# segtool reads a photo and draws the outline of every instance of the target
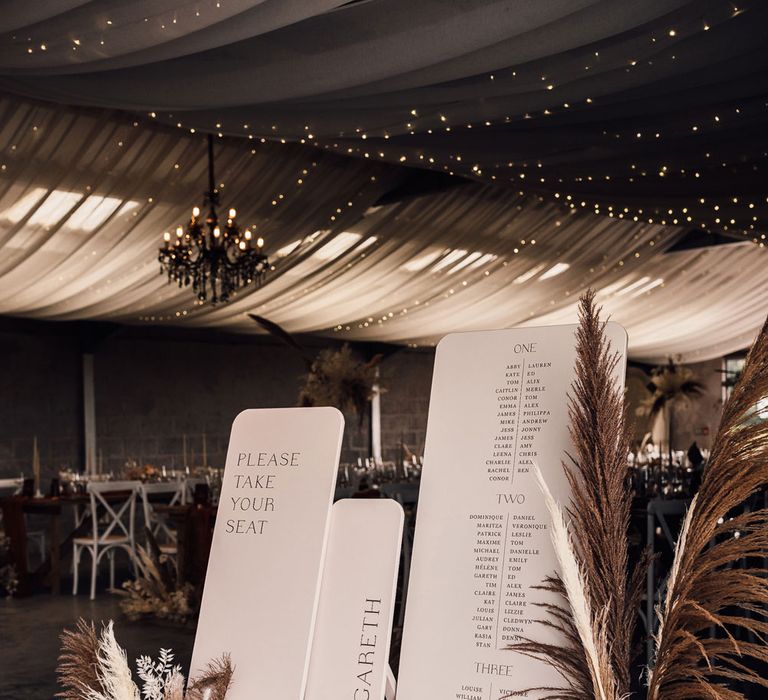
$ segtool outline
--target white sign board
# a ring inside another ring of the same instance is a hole
[[[346,499],[338,502],[333,507],[330,533],[305,700],[384,700],[387,668],[404,517],[401,504],[389,499]]]
[[[303,700],[327,538],[329,520],[343,432],[343,416],[333,408],[249,409],[239,414],[233,423],[191,666],[192,678],[210,661],[230,652],[236,675],[227,700],[252,700],[256,697],[274,700]]]
[[[576,325],[451,334],[438,345],[433,381],[398,686],[398,700],[450,699],[455,700],[496,700],[529,688],[547,686],[562,687],[562,678],[550,666],[505,649],[523,636],[558,643],[554,632],[535,622],[545,614],[534,602],[548,600],[545,593],[531,589],[558,569],[550,535],[550,518],[531,466],[537,461],[556,498],[566,504],[570,495],[562,464],[569,446],[567,399],[574,373]],[[610,322],[605,330],[614,350],[626,356],[626,331]],[[617,382],[623,386],[625,359],[617,367]],[[529,692],[528,700],[545,696]]]

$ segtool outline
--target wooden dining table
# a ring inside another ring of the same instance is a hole
[[[206,504],[170,505],[158,504],[153,507],[157,515],[166,519],[170,527],[175,531],[177,550],[176,558],[177,580],[178,585],[186,583],[202,586],[205,578],[212,540],[217,508]]]
[[[63,516],[71,512],[71,522],[77,523],[77,515],[90,505],[90,497],[85,494],[73,494],[64,496],[33,498],[17,495],[0,499],[5,534],[10,539],[10,558],[16,569],[19,581],[18,595],[29,595],[40,585],[49,588],[51,593],[55,595],[61,593],[61,584],[63,564],[71,560],[72,542],[75,537],[85,536],[90,533],[91,522],[90,518],[85,518],[62,538]],[[35,569],[30,571],[28,565],[27,515],[41,516],[47,519],[47,549],[43,562]],[[116,492],[112,494],[105,494],[107,501],[125,498],[124,494]]]

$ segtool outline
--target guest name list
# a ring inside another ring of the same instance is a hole
[[[535,617],[529,609],[530,600],[523,582],[525,568],[547,548],[548,530],[546,521],[542,522],[538,514],[520,513],[513,511],[499,514],[473,513],[468,516],[475,533],[474,562],[474,594],[477,600],[472,617],[476,647],[499,649],[520,640],[520,636],[530,636],[530,626]],[[497,407],[492,456],[486,462],[489,481],[498,486],[514,487],[517,482],[522,490],[499,491],[496,495],[497,506],[524,506],[526,502],[525,480],[515,479],[515,474],[528,475],[538,458],[537,439],[546,429],[551,413],[547,406],[548,370],[552,369],[552,362],[532,360],[525,355],[537,353],[537,343],[515,345],[512,352],[527,353],[505,365],[499,372],[498,383],[493,392]]]
[[[465,700],[496,700],[508,696],[536,699],[545,695],[525,688],[563,685],[560,677],[551,667],[508,650],[508,646],[525,637],[559,643],[555,633],[537,622],[544,613],[537,604],[548,600],[547,594],[534,588],[558,568],[550,537],[550,519],[532,469],[537,462],[557,498],[565,503],[570,495],[561,464],[569,447],[567,396],[573,376],[576,326],[551,327],[458,334],[443,339],[437,352],[404,637],[398,700],[416,700],[426,696]],[[607,334],[615,351],[626,354],[626,334],[620,326],[608,323]],[[623,381],[624,366],[621,362],[616,381]]]

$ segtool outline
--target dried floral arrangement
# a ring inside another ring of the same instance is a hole
[[[232,682],[234,671],[229,655],[225,654],[219,659],[212,661],[201,674],[187,684],[179,666],[173,664],[174,656],[170,650],[161,650],[157,661],[145,655],[137,659],[137,674],[142,685],[141,689],[134,681],[125,650],[120,647],[115,637],[113,622],[106,623],[99,634],[93,624],[80,619],[74,630],[65,630],[61,636],[61,650],[57,670],[58,679],[61,690],[56,696],[68,700],[173,700],[224,700]]]
[[[367,362],[357,358],[347,343],[337,350],[327,349],[320,351],[314,359],[294,338],[277,324],[255,314],[249,314],[250,318],[271,334],[299,353],[305,364],[307,370],[298,400],[299,406],[332,406],[341,410],[355,413],[362,423],[366,406],[373,398],[377,383],[377,367],[382,359],[382,355],[376,355]]]
[[[668,406],[677,403],[689,403],[701,396],[704,386],[698,379],[694,371],[669,357],[667,364],[652,369],[648,388],[650,395],[643,401],[641,408],[644,414],[653,418]]]
[[[751,661],[768,662],[765,640],[768,633],[768,575],[755,561],[768,557],[768,508],[742,513],[729,519],[728,514],[768,484],[768,421],[754,421],[756,403],[768,393],[768,321],[752,347],[742,376],[726,406],[700,490],[689,508],[677,546],[663,606],[658,610],[659,622],[655,659],[647,679],[649,700],[747,700],[734,683],[768,687],[768,681],[747,664]],[[634,658],[632,644],[642,579],[648,564],[648,554],[630,571],[627,532],[631,502],[626,473],[629,434],[624,400],[612,377],[618,359],[609,349],[591,290],[580,301],[576,373],[568,409],[575,452],[564,466],[574,496],[566,507],[556,502],[539,470],[537,475],[553,520],[552,537],[561,571],[543,582],[541,588],[557,594],[560,602],[540,604],[547,616],[541,623],[560,632],[565,645],[559,646],[526,639],[509,648],[547,663],[560,672],[567,686],[527,689],[545,693],[546,700],[622,700],[628,696],[630,667]],[[744,631],[747,641],[736,638],[736,630]]]
[[[150,464],[146,464],[142,465],[135,461],[126,462],[123,475],[125,479],[132,480],[136,480],[144,482],[150,482],[156,480],[160,475],[160,471],[154,466]]]
[[[377,376],[376,366],[381,359],[378,355],[368,362],[363,362],[354,356],[349,345],[345,344],[338,350],[327,349],[320,352],[312,364],[310,370],[304,378],[304,384],[300,392],[299,403],[303,406],[334,406],[343,411],[350,411],[362,418],[366,406],[373,397]]]
[[[137,547],[137,565],[139,574],[135,579],[124,582],[122,588],[114,591],[121,596],[120,607],[128,619],[134,621],[147,617],[152,617],[184,623],[198,613],[200,595],[197,588],[188,583],[179,585],[175,566],[166,555],[162,554],[153,537],[148,533],[149,548]]]
[[[704,386],[699,380],[694,371],[669,357],[667,364],[653,369],[647,386],[649,393],[638,408],[638,415],[647,415],[652,426],[656,418],[662,413],[666,415],[668,448],[671,458],[674,435],[674,412],[676,407],[689,407],[692,403],[700,398],[704,390]]]

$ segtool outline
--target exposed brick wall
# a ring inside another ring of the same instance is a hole
[[[245,343],[234,337],[229,341],[218,337],[209,342],[181,337],[155,338],[119,333],[104,341],[95,354],[95,376],[97,449],[102,453],[105,470],[119,470],[129,458],[158,465],[182,467],[183,435],[187,436],[188,456],[194,451],[196,465],[202,464],[202,439],[205,432],[209,464],[223,465],[232,421],[243,408],[294,406],[303,365],[297,355],[285,347],[259,342]]]
[[[194,450],[196,464],[202,461],[202,436],[205,431],[209,464],[223,465],[232,418],[245,407],[294,406],[305,367],[296,353],[270,338],[236,336],[222,333],[122,327],[95,346],[95,372],[97,444],[106,471],[120,469],[128,459],[141,459],[156,465],[181,466],[183,436],[187,435],[188,455]],[[81,353],[83,327],[75,324],[23,323],[17,328],[5,321],[0,328],[0,477],[31,473],[33,437],[38,436],[45,481],[61,467],[81,465]],[[434,353],[433,349],[402,349],[388,356],[381,365],[381,418],[383,459],[398,460],[402,441],[417,454],[423,454]],[[708,390],[693,409],[678,415],[676,435],[679,449],[686,447],[694,439],[708,447],[721,412],[719,360],[692,366]],[[370,429],[367,415],[360,426],[357,416],[347,415],[342,461],[352,461],[370,455]],[[644,394],[645,375],[635,367],[627,377],[632,408]],[[305,340],[312,353],[325,346],[325,340]],[[636,418],[638,439],[644,431],[644,419]]]
[[[81,363],[78,342],[70,335],[43,329],[34,333],[0,331],[0,477],[32,476],[33,439],[37,435],[42,467],[46,469],[45,478],[61,466],[74,466],[79,464],[82,450],[79,424],[81,411],[80,397]]]
[[[398,460],[400,456],[400,446],[402,441],[416,454],[423,455],[426,432],[427,417],[434,360],[434,349],[403,350],[389,357],[381,366],[381,385],[385,391],[381,397],[381,417],[382,451],[384,460]]]

